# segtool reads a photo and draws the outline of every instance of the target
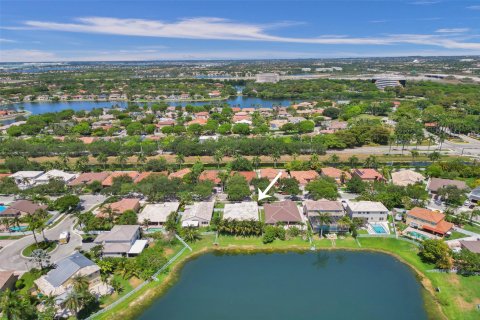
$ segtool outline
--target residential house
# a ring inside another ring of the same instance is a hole
[[[380,174],[377,170],[369,168],[365,168],[367,169],[354,169],[351,171],[352,177],[355,176],[359,177],[362,181],[368,182],[379,181],[385,181],[385,179],[382,174]]]
[[[480,254],[480,240],[476,239],[478,240],[470,241],[466,241],[460,240],[460,244],[461,248],[477,254]]]
[[[238,174],[244,177],[247,181],[250,184],[253,179],[257,178],[257,173],[254,171],[233,171],[229,174],[232,176],[235,174]]]
[[[61,170],[53,169],[36,178],[35,181],[36,184],[46,184],[51,180],[53,179],[62,181],[66,183],[68,183],[74,180],[77,176],[76,174],[68,173]]]
[[[195,226],[193,227],[207,226],[209,225],[212,217],[215,201],[205,201],[203,202],[195,202],[190,205],[186,205],[183,213],[181,219],[182,223],[182,227]]]
[[[406,224],[414,228],[421,229],[425,231],[443,236],[449,232],[453,228],[453,224],[449,222],[445,221],[445,215],[437,211],[433,211],[425,208],[416,207],[406,212]]]
[[[191,170],[190,168],[185,168],[178,171],[171,173],[168,177],[169,179],[173,179],[176,178],[181,179],[192,171]]]
[[[132,181],[136,179],[139,175],[139,172],[135,171],[114,171],[103,181],[102,182],[102,186],[105,187],[109,187],[113,185],[114,179],[119,177],[126,176],[130,177],[132,180]]]
[[[468,187],[464,181],[455,180],[438,178],[431,178],[428,182],[427,186],[427,190],[428,190],[430,194],[438,194],[438,191],[448,186],[454,186],[458,188],[459,189],[464,190],[468,188]]]
[[[46,210],[48,206],[44,205],[40,205],[29,200],[17,200],[9,205],[6,209],[0,212],[0,217],[6,217],[10,218],[17,217],[22,217],[33,214],[38,210]]]
[[[6,290],[7,289],[13,290],[15,288],[15,284],[17,280],[17,275],[16,277],[13,271],[0,271],[0,292],[2,292]]]
[[[97,216],[103,217],[107,216],[109,211],[111,210],[114,215],[120,215],[129,210],[136,212],[140,209],[140,203],[138,199],[134,198],[124,198],[120,200],[106,205],[102,208],[97,209]]]
[[[477,187],[472,190],[468,196],[468,199],[473,202],[477,202],[476,203],[480,202],[480,187]]]
[[[288,120],[285,120],[279,119],[277,120],[272,120],[269,122],[270,128],[270,130],[275,130],[273,131],[280,130],[282,126],[288,123]]]
[[[219,174],[219,170],[204,170],[199,176],[199,181],[206,181],[208,180],[213,182],[215,186],[219,187],[221,184],[221,180],[218,175]]]
[[[288,174],[283,170],[271,168],[265,168],[259,170],[259,177],[262,178],[266,178],[270,180],[274,179],[277,175],[280,171],[281,173],[280,179],[281,178],[288,178]]]
[[[199,119],[194,119],[190,121],[185,124],[187,126],[189,126],[193,124],[206,125],[208,120],[203,118],[197,118]]]
[[[177,212],[179,208],[180,204],[179,202],[165,202],[163,203],[146,204],[143,209],[138,215],[138,222],[141,224],[159,226],[163,226],[166,222],[169,215],[173,212]]]
[[[296,203],[290,200],[278,202],[264,204],[265,224],[274,225],[278,223],[283,223],[287,225],[298,224],[302,224],[303,220],[300,213]]]
[[[303,213],[308,219],[311,225],[313,230],[320,232],[320,229],[331,232],[348,231],[348,226],[342,226],[337,224],[338,220],[345,216],[345,211],[343,205],[339,201],[323,200],[307,200],[303,202]],[[319,217],[322,214],[328,215],[330,219],[330,222],[325,224],[320,222]]]
[[[209,112],[205,111],[201,111],[203,112],[199,112],[195,113],[195,118],[198,119],[207,119],[205,120],[209,119]]]
[[[298,181],[300,186],[304,187],[310,182],[316,179],[320,175],[314,170],[309,170],[305,171],[290,171],[290,176]]]
[[[331,167],[324,167],[326,168],[321,168],[321,174],[322,176],[331,178],[335,180],[337,184],[342,184],[349,180],[351,177],[350,173],[346,171],[337,168]]]
[[[41,176],[44,172],[45,171],[19,171],[9,176],[13,178],[18,187],[23,190],[34,186],[36,182],[36,179]]]
[[[36,280],[34,282],[41,293],[47,296],[57,296],[66,294],[73,286],[73,279],[77,276],[81,276],[86,278],[90,289],[101,284],[100,269],[95,263],[87,258],[79,252],[76,252],[71,255],[58,261],[55,268],[50,271]]]
[[[103,256],[110,257],[116,257],[127,256],[135,242],[140,238],[140,225],[115,225],[109,232],[101,233],[93,242],[103,246],[102,252]]]
[[[399,186],[405,186],[417,183],[418,182],[423,182],[425,178],[424,177],[423,175],[415,171],[411,170],[399,170],[401,171],[394,172],[391,174],[392,178],[392,183]]]
[[[233,220],[242,221],[252,220],[257,221],[259,220],[258,211],[258,206],[257,202],[249,201],[244,202],[234,203],[227,203],[224,208],[223,219],[229,219]]]
[[[346,211],[350,218],[360,218],[367,222],[380,222],[387,221],[388,215],[388,210],[381,202],[365,201],[347,201]]]
[[[82,173],[77,177],[73,180],[68,183],[68,185],[73,186],[84,185],[88,185],[96,181],[100,182],[100,183],[106,179],[110,174],[111,173],[105,172],[89,172],[85,173]]]

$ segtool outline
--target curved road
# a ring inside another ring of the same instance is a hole
[[[2,249],[0,251],[0,269],[21,272],[27,271],[36,266],[30,259],[21,256],[21,252],[25,247],[34,243],[35,241],[32,234],[11,243]],[[45,231],[45,237],[50,240],[57,240],[61,232],[69,230],[71,235],[70,240],[67,244],[59,245],[57,247],[54,251],[50,253],[51,257],[51,263],[55,263],[60,260],[70,255],[76,248],[81,246],[82,242],[81,236],[73,232],[73,226],[75,223],[75,217],[68,215],[62,221],[52,228]],[[43,239],[41,234],[37,234],[37,240],[40,241]]]

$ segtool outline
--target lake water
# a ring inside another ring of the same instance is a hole
[[[103,101],[98,102],[92,101],[74,101],[70,102],[42,102],[22,103],[5,106],[0,106],[0,109],[14,108],[18,108],[22,107],[33,114],[40,114],[50,112],[57,112],[68,109],[72,109],[76,111],[83,110],[91,110],[94,108],[109,108],[116,105],[122,107],[126,107],[127,103],[123,101],[109,101],[111,102]],[[233,107],[255,107],[259,108],[261,107],[270,108],[277,105],[288,106],[291,102],[288,100],[278,100],[272,99],[266,100],[253,97],[236,96],[227,100],[204,102],[190,102],[184,101],[172,102],[168,102],[169,105],[176,106],[194,105],[196,106],[208,104],[219,105],[226,103]],[[141,105],[144,103],[138,103]]]
[[[376,253],[342,251],[329,252],[285,253],[245,255],[221,255],[207,254],[187,263],[181,273],[180,279],[168,292],[145,311],[138,319],[145,320],[163,319],[174,320],[253,319],[290,320],[313,319],[338,319],[373,320],[377,319],[420,320],[427,319],[421,294],[421,287],[412,271],[405,265],[388,255]]]

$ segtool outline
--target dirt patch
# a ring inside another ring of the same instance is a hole
[[[166,256],[168,256],[172,255],[175,251],[171,248],[165,248],[164,251]]]
[[[132,277],[129,281],[130,285],[134,288],[135,288],[141,284],[144,281],[135,277]]]

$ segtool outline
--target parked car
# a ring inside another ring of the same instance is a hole
[[[70,233],[69,231],[65,231],[61,233],[58,240],[59,244],[67,244],[69,241],[70,237]]]

